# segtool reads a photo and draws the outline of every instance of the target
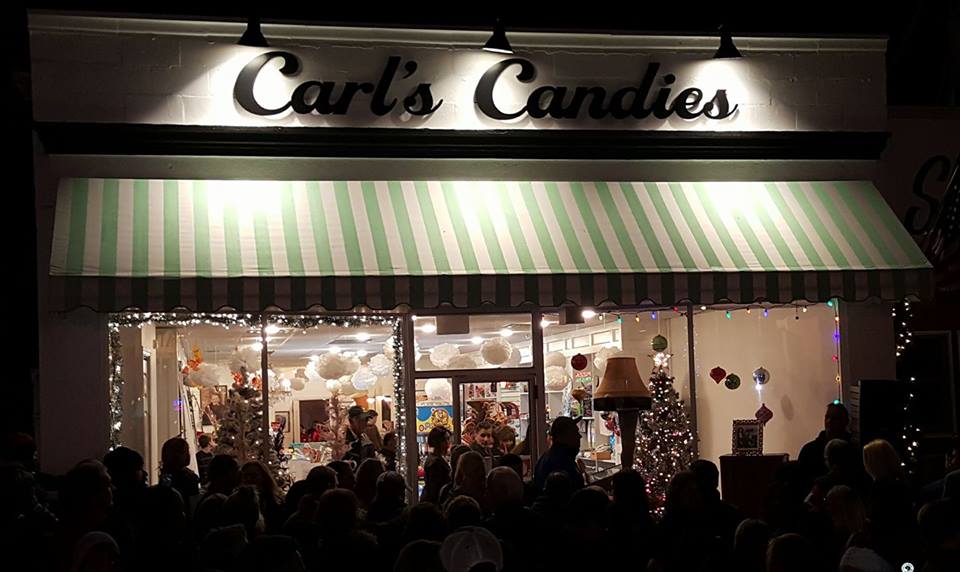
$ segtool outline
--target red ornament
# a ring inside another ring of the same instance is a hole
[[[760,408],[756,411],[755,416],[760,422],[764,425],[773,418],[773,412],[763,403]]]
[[[712,379],[718,384],[726,377],[727,373],[723,368],[718,366],[710,370],[709,374]]]
[[[581,371],[585,369],[588,365],[588,361],[587,357],[579,353],[571,358],[571,365],[574,370]]]

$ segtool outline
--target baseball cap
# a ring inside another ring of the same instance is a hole
[[[447,572],[467,572],[479,564],[491,564],[499,572],[503,567],[503,553],[499,542],[493,534],[484,528],[471,526],[461,528],[449,535],[440,547],[440,560]]]

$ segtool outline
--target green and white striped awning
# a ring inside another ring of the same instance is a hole
[[[62,287],[67,306],[86,305],[100,309],[237,309],[378,308],[494,305],[498,307],[661,303],[666,304],[877,298],[894,300],[929,289],[929,264],[874,187],[866,182],[607,182],[397,181],[289,181],[62,179],[57,202],[50,271]]]

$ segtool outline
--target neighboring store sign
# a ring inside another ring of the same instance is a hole
[[[712,120],[722,120],[734,114],[738,105],[730,106],[725,89],[719,89],[709,97],[698,87],[689,87],[673,94],[676,74],[660,72],[660,63],[649,63],[639,83],[612,90],[599,86],[543,85],[530,90],[523,105],[507,109],[494,101],[494,91],[503,84],[512,83],[512,88],[519,89],[535,80],[538,71],[534,63],[524,58],[513,57],[496,62],[484,72],[474,90],[474,101],[481,114],[495,120],[512,120],[526,115],[532,118],[577,119],[584,116],[594,119],[612,118],[626,120],[653,117],[665,120],[672,115],[689,120],[705,117]],[[275,73],[264,68],[273,59],[283,60],[278,72],[284,77],[295,77],[302,69],[299,58],[292,53],[278,50],[263,53],[250,60],[239,73],[234,88],[234,98],[243,109],[257,116],[272,116],[292,110],[296,114],[345,115],[354,107],[367,106],[373,116],[385,116],[399,107],[412,116],[428,116],[443,105],[444,99],[433,93],[431,83],[419,82],[400,100],[394,94],[397,86],[415,75],[420,65],[414,60],[403,61],[400,56],[389,56],[378,81],[340,82],[309,79],[295,86],[284,105],[268,108],[261,104],[254,95],[254,86],[261,74]]]

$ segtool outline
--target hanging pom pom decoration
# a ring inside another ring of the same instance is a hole
[[[350,375],[346,375],[339,380],[340,384],[340,392],[344,395],[348,396],[352,396],[358,393],[357,388],[353,386],[352,381]]]
[[[296,391],[300,391],[305,389],[305,384],[303,378],[296,377],[292,380],[290,386],[292,390]]]
[[[760,408],[755,412],[755,417],[764,425],[773,418],[773,412],[763,403]]]
[[[509,367],[517,367],[520,365],[522,358],[521,352],[515,347],[514,347],[509,358],[502,366]]]
[[[663,335],[657,335],[652,339],[651,346],[654,352],[664,352],[668,346],[668,341]]]
[[[330,379],[326,381],[325,385],[328,391],[332,394],[338,394],[341,390],[341,382],[337,379]]]
[[[480,347],[480,354],[482,358],[486,363],[497,366],[503,364],[510,358],[513,348],[509,341],[501,335],[484,340]]]
[[[261,352],[249,346],[236,349],[231,357],[230,366],[230,371],[234,373],[238,373],[243,369],[249,372],[259,371],[261,363]]]
[[[566,371],[563,367],[553,366],[545,368],[545,383],[548,390],[556,391],[565,389],[568,385],[570,381]]]
[[[387,359],[392,362],[395,358],[394,341],[392,336],[385,341],[383,348],[383,353]]]
[[[378,376],[372,372],[371,368],[365,367],[361,367],[352,375],[351,382],[356,389],[360,391],[365,391],[370,389],[376,383]]]
[[[429,379],[426,383],[424,389],[428,400],[440,402],[452,402],[452,388],[450,382],[445,379]]]
[[[387,357],[385,354],[381,353],[382,354],[377,354],[371,357],[369,361],[368,366],[375,375],[379,377],[389,376],[393,371],[394,364],[392,359]]]
[[[710,370],[709,374],[712,379],[718,384],[726,378],[727,372],[722,368],[718,366]]]
[[[315,363],[315,370],[323,379],[332,380],[341,378],[348,373],[348,361],[352,358],[348,358],[338,353],[326,353],[318,357]]]
[[[317,372],[312,362],[304,370],[304,376],[309,383],[318,383],[324,380]]]
[[[770,380],[770,374],[765,368],[761,367],[754,370],[753,374],[753,378],[754,382],[758,385],[765,385]]]
[[[432,361],[430,358],[430,354],[421,354],[416,361],[415,367],[417,371],[428,371],[437,370],[438,368]]]
[[[359,358],[352,356],[348,357],[344,356],[344,375],[351,375],[358,371],[361,365]]]
[[[563,367],[566,365],[566,357],[560,352],[555,351],[547,353],[544,357],[544,368],[552,366]]]
[[[193,387],[214,387],[218,385],[228,385],[233,382],[231,374],[225,367],[215,364],[204,362],[198,364],[196,369],[191,372],[187,377]]]
[[[430,360],[436,368],[447,369],[451,360],[460,355],[460,350],[458,346],[446,342],[445,344],[441,344],[433,348],[430,353]]]
[[[734,390],[740,387],[741,383],[740,377],[736,374],[731,373],[726,377],[725,381],[725,385],[729,390]]]

